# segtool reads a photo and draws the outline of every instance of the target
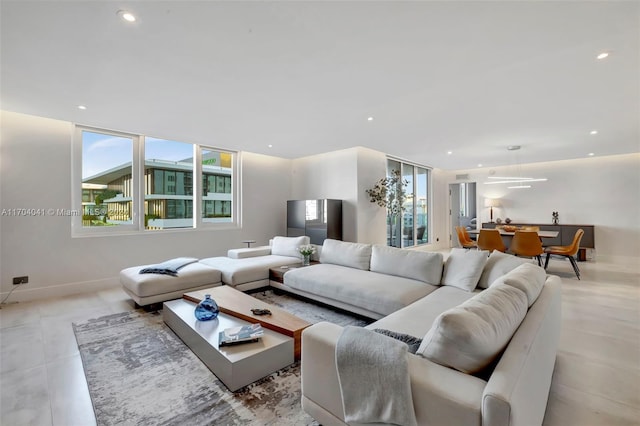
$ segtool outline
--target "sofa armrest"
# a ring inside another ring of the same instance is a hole
[[[260,247],[247,248],[231,249],[227,251],[227,257],[234,259],[238,259],[254,257],[269,255],[271,254],[271,246],[258,246]]]
[[[514,335],[492,374],[483,393],[483,425],[510,426],[542,424],[546,408],[561,330],[561,282],[558,276],[549,276],[539,297],[529,310],[524,320]]]
[[[319,322],[305,329],[302,334],[301,379],[302,396],[307,398],[327,412],[326,417],[316,419],[322,424],[334,424],[336,417],[344,423],[344,414],[335,360],[335,345],[342,331],[343,327],[327,322]],[[303,410],[310,411],[304,406],[305,402],[303,397]],[[314,411],[312,415],[319,416]]]

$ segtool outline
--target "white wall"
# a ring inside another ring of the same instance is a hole
[[[380,152],[360,147],[354,148],[301,158],[293,160],[292,175],[292,199],[313,199],[330,198],[343,200],[343,240],[352,242],[385,243],[385,210],[369,202],[364,190],[386,175],[386,155]]]
[[[227,249],[244,246],[241,241],[248,239],[256,240],[258,244],[266,244],[273,235],[284,235],[286,222],[286,203],[291,191],[291,160],[246,153],[242,153],[243,225],[241,229],[206,231],[200,230],[149,232],[133,235],[71,238],[70,218],[50,216],[13,216],[3,215],[0,219],[0,289],[3,297],[13,288],[12,277],[28,275],[30,283],[14,291],[9,301],[25,300],[73,293],[117,285],[118,272],[126,267],[148,263],[155,263],[178,256],[208,257],[226,254]],[[73,127],[71,123],[3,111],[0,116],[1,132],[0,209],[28,208],[35,209],[71,209],[71,144]]]
[[[372,188],[377,181],[386,176],[387,154],[362,147],[355,148],[301,158],[293,161],[292,193],[294,199],[321,198],[336,198],[344,200],[344,240],[372,244],[386,244],[386,210],[371,202],[366,193],[366,189]],[[447,215],[441,203],[446,201],[448,173],[434,168],[431,175],[433,182],[433,191],[431,198],[433,207],[431,221],[431,243],[417,248],[424,250],[434,250],[448,247]]]
[[[439,169],[433,169],[431,175],[432,182],[431,213],[431,243],[424,248],[430,250],[440,250],[450,247],[448,224],[448,185],[449,173]]]
[[[558,211],[560,224],[580,224],[595,225],[595,259],[620,263],[640,263],[640,154],[630,154],[543,163],[524,164],[519,167],[520,176],[547,178],[546,182],[532,183],[530,189],[506,189],[507,185],[484,185],[492,169],[495,176],[514,175],[514,166],[465,170],[448,173],[446,184],[455,183],[455,174],[469,173],[469,181],[477,181],[478,215],[481,222],[489,222],[489,209],[484,206],[484,198],[499,198],[503,206],[494,209],[494,218],[510,218],[515,222],[552,223],[552,211]]]

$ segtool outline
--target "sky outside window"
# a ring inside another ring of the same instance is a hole
[[[82,149],[83,156],[82,167],[82,179],[86,178],[127,163],[131,163],[132,159],[133,146],[133,142],[131,138],[117,136],[105,134],[83,131],[82,134],[82,140],[83,144]]]

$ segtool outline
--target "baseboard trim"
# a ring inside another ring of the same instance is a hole
[[[120,286],[118,277],[112,277],[98,280],[70,283],[44,287],[35,287],[29,288],[29,285],[24,285],[22,289],[16,288],[11,294],[5,303],[27,302],[32,301],[60,297],[68,296],[76,294],[95,292],[114,288]],[[0,294],[0,300],[3,300],[10,292],[4,292]]]

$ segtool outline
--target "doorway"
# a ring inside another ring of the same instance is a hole
[[[465,182],[463,183],[455,183],[449,184],[449,194],[450,208],[449,212],[450,220],[450,241],[452,247],[461,247],[455,229],[458,226],[462,226],[468,229],[476,229],[477,216],[476,193],[476,182]]]

